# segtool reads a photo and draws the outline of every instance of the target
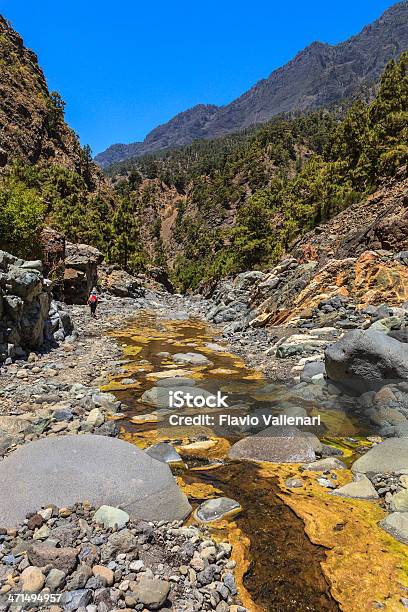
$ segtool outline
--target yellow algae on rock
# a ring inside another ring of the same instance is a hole
[[[158,423],[163,421],[164,419],[163,417],[148,413],[150,414],[145,414],[135,415],[131,417],[129,419],[131,423],[137,424],[154,423]]]
[[[148,373],[145,378],[148,380],[158,380],[167,378],[180,377],[188,377],[192,375],[193,371],[189,370],[177,369],[170,369],[168,370]]]
[[[220,367],[210,370],[209,373],[216,376],[224,376],[238,374],[238,371],[236,370],[225,368]]]
[[[143,347],[139,346],[129,346],[129,345],[124,348],[124,352],[125,356],[136,356],[140,354],[142,350]]]
[[[187,454],[191,451],[193,452],[200,451],[204,450],[204,451],[208,450],[216,445],[218,443],[214,440],[204,440],[190,443],[179,447],[179,451]]]
[[[312,543],[326,547],[326,559],[322,564],[322,568],[331,586],[332,595],[339,603],[343,612],[362,612],[373,608],[375,601],[384,604],[387,610],[402,610],[400,599],[404,595],[403,586],[408,585],[408,547],[400,543],[380,528],[378,524],[385,514],[378,502],[344,498],[331,495],[317,483],[318,474],[300,472],[298,465],[274,466],[267,464],[262,464],[261,474],[277,476],[282,493],[279,497],[304,521],[306,532]],[[288,490],[284,483],[287,478],[295,476],[305,482],[302,488]],[[349,470],[336,471],[338,484],[345,484],[353,479]]]
[[[180,475],[176,479],[179,485],[182,489],[189,499],[198,500],[198,501],[211,499],[215,497],[223,494],[221,490],[217,488],[210,484],[198,482],[187,483]]]
[[[212,438],[214,439],[202,441],[192,443],[177,447],[177,451],[183,456],[205,459],[224,459],[227,455],[231,445],[226,439],[222,438]]]
[[[120,380],[116,380],[112,379],[109,383],[101,387],[101,390],[105,392],[120,391],[124,391],[129,390],[136,389],[140,388],[141,384],[138,380],[131,384],[122,384]],[[121,377],[124,378],[126,377]]]

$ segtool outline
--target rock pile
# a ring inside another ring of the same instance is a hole
[[[10,364],[14,359],[26,358],[30,350],[36,350],[42,347],[52,345],[73,333],[73,326],[69,315],[62,304],[53,302],[51,296],[51,282],[45,279],[42,274],[42,261],[26,261],[19,259],[8,253],[0,250],[0,362],[5,361]]]
[[[212,306],[207,313],[207,320],[217,324],[224,323],[230,323],[225,329],[225,332],[234,331],[245,328],[249,322],[251,289],[265,277],[264,273],[257,271],[250,271],[238,275],[233,279],[220,282],[211,297]]]
[[[246,612],[236,599],[237,589],[233,573],[235,562],[230,559],[231,546],[228,542],[215,543],[204,528],[195,526],[183,527],[181,522],[159,522],[133,521],[117,508],[103,508],[103,514],[110,517],[104,524],[100,518],[101,511],[85,503],[68,508],[45,507],[29,515],[15,530],[0,530],[0,594],[12,598],[12,594],[37,595],[37,603],[29,604],[32,610],[50,609],[44,604],[51,593],[57,595],[52,612],[73,611],[102,612],[110,610],[176,610],[183,611],[215,610],[219,612]],[[126,523],[119,529],[116,523],[118,518]],[[21,605],[14,610],[26,609]]]
[[[77,383],[72,384],[60,383],[55,378],[57,371],[51,368],[45,368],[45,373],[50,377],[34,383],[24,380],[20,373],[17,381],[0,390],[0,399],[9,399],[23,407],[30,404],[35,408],[29,412],[22,412],[20,416],[0,416],[0,459],[12,451],[21,444],[57,434],[78,433],[91,433],[107,436],[117,436],[119,428],[116,422],[107,418],[120,410],[121,403],[112,395]],[[19,369],[17,373],[29,372],[38,367],[35,361],[27,364],[26,369]]]

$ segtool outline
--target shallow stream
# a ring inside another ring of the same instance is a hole
[[[308,511],[307,502],[319,500],[319,492],[314,495],[315,480],[311,480],[302,492],[304,497],[294,497],[295,505],[285,496],[289,492],[281,485],[286,477],[299,475],[299,466],[287,465],[278,470],[264,464],[226,460],[230,445],[250,432],[228,428],[200,426],[169,426],[167,411],[142,402],[139,398],[159,380],[176,375],[194,379],[196,386],[213,392],[216,388],[228,392],[237,412],[261,410],[267,406],[278,411],[281,406],[291,404],[290,392],[284,387],[265,380],[260,373],[247,368],[242,360],[217,344],[216,331],[199,320],[160,320],[150,313],[142,313],[130,327],[115,334],[125,356],[124,372],[114,377],[105,389],[111,391],[130,408],[125,419],[121,420],[123,437],[143,448],[162,441],[171,442],[182,457],[185,465],[171,468],[195,508],[205,499],[222,496],[231,497],[240,503],[242,510],[239,514],[209,525],[215,537],[228,538],[234,544],[238,583],[242,603],[251,611],[261,610],[296,612],[311,611],[362,610],[366,607],[341,607],[331,593],[345,590],[340,573],[333,570],[333,584],[329,577],[327,552],[331,547],[312,543],[321,539],[307,535]],[[197,352],[206,356],[211,363],[198,366],[176,365],[172,358],[175,353]],[[329,422],[337,421],[344,437],[356,433],[355,424],[342,414],[326,414]],[[341,505],[341,512],[355,513],[355,506]],[[355,451],[345,444],[346,458],[354,456]],[[312,401],[304,406],[311,415],[315,409]],[[332,503],[338,505],[345,501],[338,499]],[[332,530],[344,528],[335,523]],[[339,438],[329,441],[339,445]],[[324,426],[319,438],[328,428]],[[352,479],[346,474],[345,481]]]

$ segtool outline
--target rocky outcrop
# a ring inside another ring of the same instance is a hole
[[[8,253],[0,250],[0,361],[11,361],[17,358],[25,358],[30,351],[62,340],[74,333],[73,326],[69,315],[61,303],[53,302],[51,292],[52,282],[43,278],[41,261],[26,261],[19,259]]]
[[[408,267],[391,252],[377,251],[365,251],[358,257],[349,257],[345,259],[329,259],[321,266],[317,260],[301,263],[294,258],[287,259],[280,263],[261,283],[257,284],[251,296],[251,306],[255,313],[255,317],[251,323],[253,327],[278,324],[301,318],[309,318],[312,314],[312,310],[318,308],[321,303],[335,299],[346,302],[351,301],[358,307],[363,308],[368,305],[379,304],[385,302],[396,306],[408,300]]]
[[[0,61],[2,68],[0,76],[0,124],[2,128],[0,135],[1,152],[0,157],[0,166],[5,166],[17,157],[28,163],[35,163],[41,159],[47,159],[75,170],[80,166],[81,150],[77,136],[64,122],[48,90],[44,75],[38,64],[37,55],[25,47],[23,41],[4,18],[0,15]]]
[[[70,304],[86,304],[91,290],[96,286],[98,277],[98,265],[102,263],[103,259],[102,253],[97,249],[85,244],[80,244],[66,243],[66,252],[64,276],[64,294],[66,302]]]
[[[397,253],[408,249],[408,181],[405,168],[401,168],[394,178],[381,186],[377,191],[367,198],[348,207],[333,218],[307,234],[295,245],[292,251],[293,256],[300,262],[312,260],[318,261],[322,267],[329,259],[344,259],[360,257],[365,251],[385,251]]]
[[[46,333],[47,329],[45,323],[48,317],[51,298],[48,284],[42,276],[42,265],[40,261],[29,262],[19,259],[3,251],[0,251],[0,361],[22,357],[30,350],[40,347],[47,338]]]
[[[112,266],[103,272],[101,278],[101,283],[104,290],[113,295],[121,297],[139,298],[145,296],[145,290],[142,283],[142,280],[115,266]]]
[[[215,305],[208,313],[209,320],[218,323],[230,321],[231,330],[281,325],[298,325],[304,327],[323,327],[338,319],[341,327],[358,327],[358,313],[375,305],[386,303],[392,307],[399,307],[408,300],[408,229],[407,204],[408,182],[406,178],[406,168],[402,168],[397,176],[367,199],[349,207],[331,220],[305,235],[292,249],[290,253],[271,270],[266,272],[248,272],[218,284],[211,296]],[[252,281],[239,289],[240,280],[246,276]]]
[[[42,260],[45,274],[51,275],[58,271],[58,269],[64,267],[64,263],[66,251],[65,245],[66,241],[64,235],[57,231],[49,227],[45,227],[42,231],[40,237],[42,256]]]
[[[224,323],[230,323],[228,329],[234,331],[247,324],[249,320],[250,310],[250,303],[252,292],[255,286],[262,283],[265,277],[264,273],[257,271],[248,271],[238,275],[233,279],[228,279],[219,283],[211,295],[211,301],[213,305],[207,314],[207,320],[217,324]]]

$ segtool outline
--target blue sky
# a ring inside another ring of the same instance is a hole
[[[90,144],[95,154],[113,143],[141,140],[153,128],[169,119],[177,113],[199,103],[226,104],[290,59],[300,50],[314,40],[337,43],[360,31],[363,26],[375,19],[394,2],[387,0],[342,0],[334,3],[323,0],[280,0],[207,0],[200,2],[183,0],[143,2],[136,0],[58,0],[0,0],[0,11],[23,37],[26,44],[37,53],[51,89],[58,90],[66,101],[66,119],[79,135],[83,144]]]

